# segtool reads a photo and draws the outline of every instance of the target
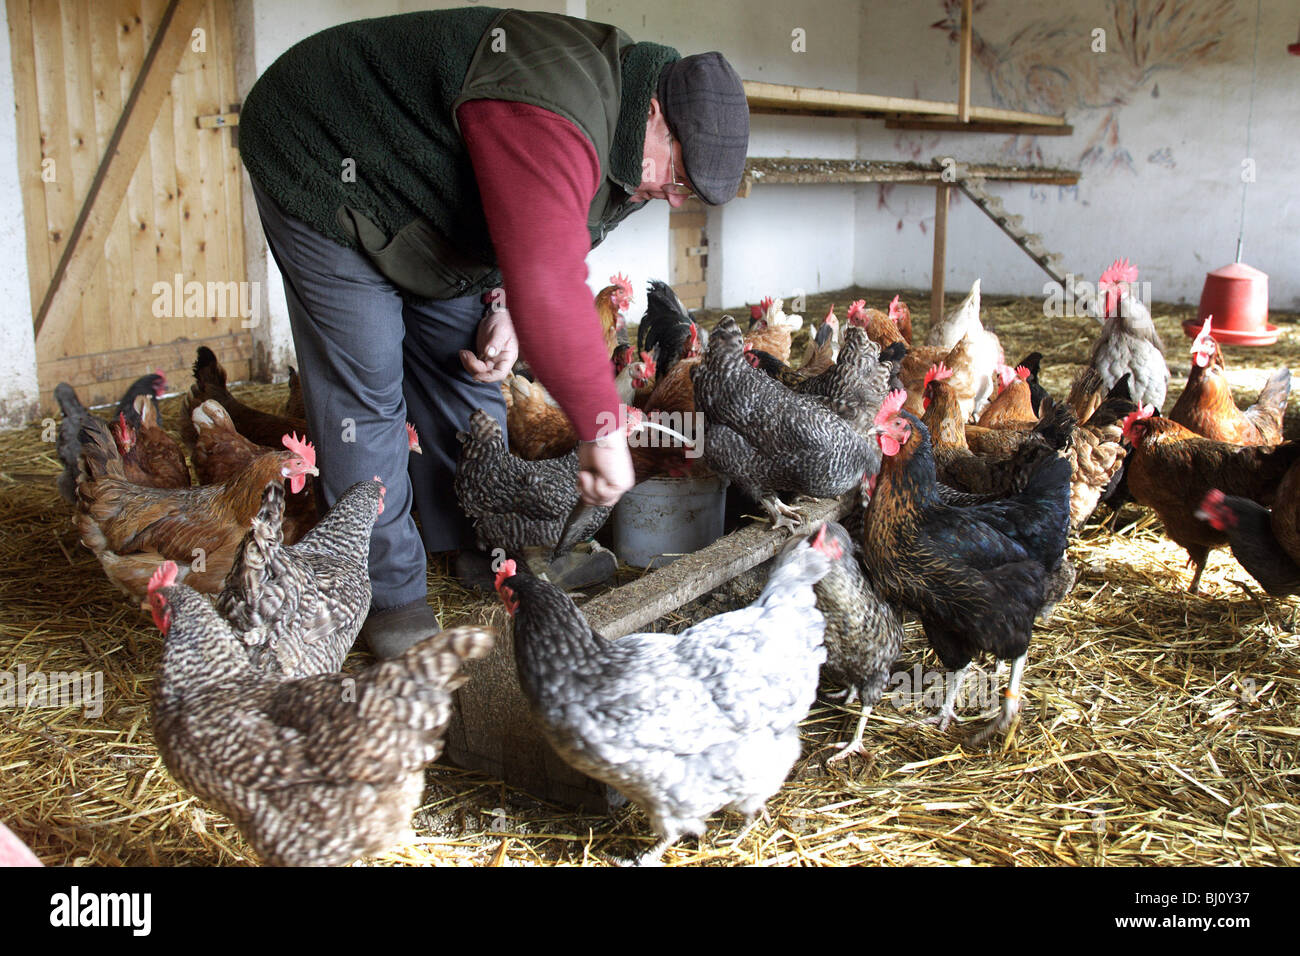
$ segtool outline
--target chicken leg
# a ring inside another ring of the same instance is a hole
[[[760,503],[772,521],[773,529],[788,528],[792,532],[803,523],[805,516],[802,512],[785,504],[775,495],[762,497]]]
[[[1004,693],[999,716],[987,726],[972,737],[970,742],[974,746],[979,746],[985,743],[996,733],[1004,733],[1009,730],[1015,721],[1020,708],[1020,684],[1027,655],[1021,655],[1012,662],[1010,679],[1008,687]]]
[[[955,717],[955,705],[972,665],[969,663],[951,675],[945,695],[939,714],[926,719],[926,723],[937,724],[940,732],[946,731],[951,722]]]
[[[829,758],[828,764],[843,760],[853,754],[865,754],[863,743],[864,731],[867,720],[873,708],[869,706],[863,706],[854,738],[849,743],[838,743],[834,745],[841,752]]]

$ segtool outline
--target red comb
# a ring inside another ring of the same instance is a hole
[[[948,379],[953,375],[953,371],[941,362],[931,366],[928,370],[923,381],[923,388],[927,386],[933,381],[943,381]]]
[[[897,319],[906,307],[900,302],[900,296],[896,295],[891,301],[889,307],[889,317]]]
[[[499,591],[503,587],[505,580],[509,579],[517,574],[517,567],[516,562],[512,559],[507,559],[502,564],[495,577],[494,587]]]
[[[832,303],[829,308],[824,320],[824,321],[828,321],[834,318],[834,313],[835,307],[833,303]]]
[[[656,365],[653,355],[649,352],[641,351],[640,358],[645,367],[646,376],[653,377],[656,373]]]
[[[157,568],[148,582],[147,593],[151,595],[160,588],[172,586],[176,581],[178,573],[178,568],[175,562],[168,560]]]
[[[1031,374],[1030,370],[1024,366],[1017,366],[1014,373],[1022,380],[1027,381]]]
[[[1147,419],[1151,417],[1154,411],[1153,405],[1143,405],[1138,409],[1130,413],[1123,419],[1122,426],[1122,433],[1127,437],[1129,433],[1131,425],[1137,421]]]
[[[1123,282],[1135,282],[1138,277],[1138,268],[1130,264],[1128,258],[1115,260],[1109,268],[1103,272],[1099,280],[1099,285]]]
[[[842,555],[843,551],[838,541],[826,539],[826,526],[824,522],[819,528],[817,532],[810,542],[810,547],[823,553],[832,560],[838,560]]]
[[[1197,337],[1198,340],[1204,337],[1212,337],[1212,324],[1213,314],[1207,316],[1200,332]]]
[[[630,297],[633,293],[630,278],[620,273],[610,277],[610,283],[616,286]]]
[[[408,437],[409,450],[422,454],[422,449],[420,445],[418,434],[415,427],[412,423],[407,422],[405,426]]]
[[[907,392],[901,388],[891,392],[882,403],[875,419],[875,424],[880,425],[887,423],[903,406],[907,398]]]
[[[309,468],[314,468],[316,464],[316,453],[313,445],[304,438],[299,438],[294,432],[283,437],[282,442],[286,448],[306,461]]]

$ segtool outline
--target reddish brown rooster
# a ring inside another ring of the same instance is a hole
[[[1283,440],[1282,428],[1291,386],[1291,374],[1288,368],[1278,369],[1267,381],[1256,403],[1242,412],[1237,407],[1227,380],[1224,359],[1218,344],[1211,335],[1211,317],[1207,317],[1201,331],[1192,344],[1193,363],[1186,386],[1169,415],[1170,419],[1207,438],[1242,445],[1277,445]]]

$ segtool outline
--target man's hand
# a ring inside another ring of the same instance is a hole
[[[467,350],[460,350],[459,355],[463,366],[477,382],[490,383],[503,381],[510,373],[518,357],[518,342],[508,311],[501,309],[492,311],[479,323],[477,334],[477,355]]]
[[[620,433],[604,437],[598,442],[580,442],[579,447],[579,465],[578,486],[582,501],[588,505],[612,507],[635,483],[634,471],[625,436]]]

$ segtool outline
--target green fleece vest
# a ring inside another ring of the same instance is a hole
[[[589,210],[588,225],[593,246],[627,214],[645,205],[627,201],[641,180],[646,114],[662,67],[680,57],[674,49],[652,43],[635,43],[616,27],[550,14],[473,7],[356,21],[323,31],[290,48],[268,68],[249,93],[241,111],[239,145],[248,173],[284,210],[340,244],[363,251],[400,288],[426,298],[447,298],[479,293],[501,283],[471,164],[456,124],[455,108],[467,100],[487,98],[530,103],[570,119],[590,140],[601,163],[602,182]]]

